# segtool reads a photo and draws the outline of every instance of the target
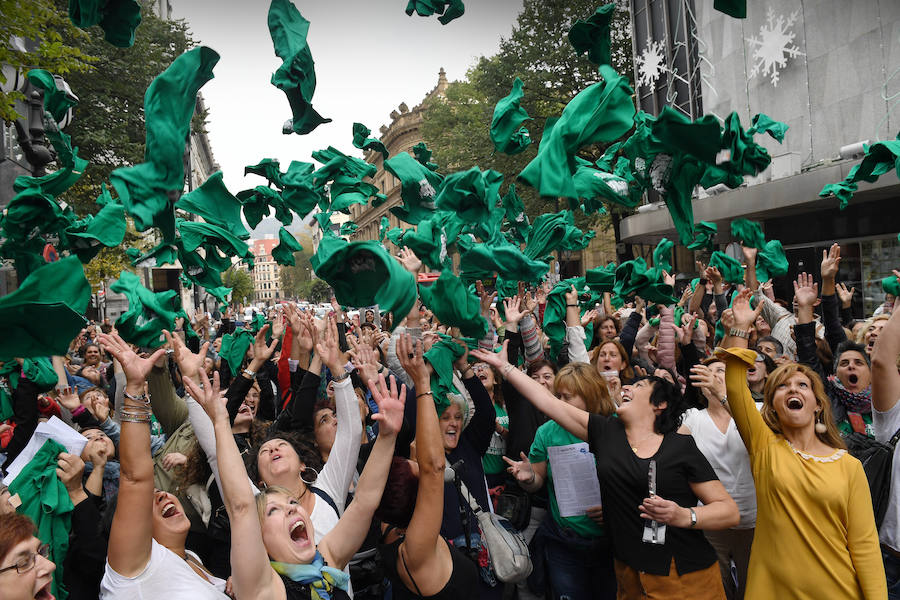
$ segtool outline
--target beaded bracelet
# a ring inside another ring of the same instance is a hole
[[[150,406],[150,400],[147,394],[143,393],[138,396],[134,396],[130,394],[126,391],[123,392],[125,398],[140,403],[141,406]]]

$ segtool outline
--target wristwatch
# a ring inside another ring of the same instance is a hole
[[[242,373],[245,376],[249,379],[254,379],[256,375],[256,372],[248,368],[245,368]]]
[[[688,509],[690,512],[691,523],[690,524],[690,528],[695,528],[697,524],[697,516],[695,511],[694,508],[689,507]]]
[[[749,330],[744,330],[731,327],[729,330],[728,335],[745,339],[749,339],[750,335]]]

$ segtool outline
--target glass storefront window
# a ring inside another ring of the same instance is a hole
[[[865,315],[870,316],[876,308],[884,302],[885,294],[881,285],[882,279],[890,275],[892,271],[900,265],[900,241],[893,237],[891,238],[860,242],[860,260],[862,273],[863,299]]]

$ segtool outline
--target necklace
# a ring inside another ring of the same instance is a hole
[[[656,432],[653,431],[651,432],[635,442],[632,442],[628,437],[626,432],[626,438],[633,452],[637,453],[637,445],[648,439],[652,436],[657,435]]]

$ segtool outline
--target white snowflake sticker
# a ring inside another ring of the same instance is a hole
[[[652,86],[667,69],[665,52],[665,48],[662,41],[647,40],[647,46],[640,55],[635,58],[638,75],[638,84],[641,86]]]
[[[777,87],[779,79],[779,72],[785,68],[789,59],[804,55],[794,43],[795,34],[792,29],[799,16],[799,11],[794,11],[787,19],[782,15],[777,15],[771,5],[767,10],[767,16],[766,23],[760,27],[758,36],[751,37],[747,40],[752,49],[754,64],[748,76],[753,77],[757,75],[768,76],[773,86]]]

